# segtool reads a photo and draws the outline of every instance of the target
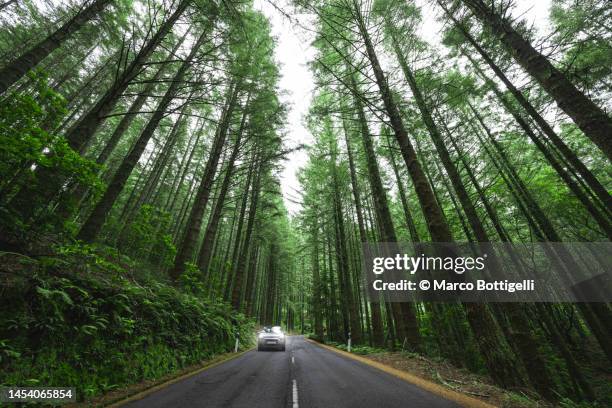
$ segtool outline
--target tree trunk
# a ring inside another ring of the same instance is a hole
[[[350,326],[350,337],[355,344],[361,343],[362,339],[362,335],[361,326],[353,289],[346,245],[346,238],[344,222],[344,217],[340,192],[340,184],[338,179],[336,159],[337,155],[337,145],[331,147],[331,170],[334,194],[333,197],[334,217],[336,226],[335,233],[337,268],[341,292],[343,292],[344,298],[343,306],[347,307],[348,319]]]
[[[164,23],[153,37],[145,45],[127,68],[98,102],[75,124],[68,130],[65,136],[69,146],[74,150],[82,154],[87,144],[106,117],[112,110],[120,97],[133,79],[140,73],[142,66],[147,60],[150,55],[172,28],[177,19],[181,16],[189,4],[189,0],[183,0],[175,11]],[[51,201],[56,194],[62,189],[66,179],[60,176],[52,169],[42,167],[36,170],[37,187],[35,193],[43,202]],[[28,221],[34,214],[36,210],[36,204],[31,198],[33,193],[31,188],[23,188],[11,202],[11,206],[17,210],[24,221]]]
[[[572,119],[590,140],[594,143],[605,153],[609,160],[612,160],[612,121],[608,115],[582,92],[577,89],[568,79],[565,74],[552,65],[548,59],[537,51],[519,32],[515,30],[507,19],[496,12],[482,0],[462,0],[482,23],[494,33],[508,52],[542,87],[557,103],[559,107]]]
[[[201,138],[203,131],[203,125],[201,125],[196,127],[196,134],[195,142],[193,143],[188,156],[185,162],[180,164],[182,165],[182,170],[176,182],[177,185],[173,186],[171,190],[171,194],[172,198],[168,200],[167,204],[166,204],[164,209],[170,213],[173,213],[177,201],[184,182],[188,171],[191,166],[191,163],[197,147],[199,147],[199,142]]]
[[[261,186],[262,170],[262,162],[260,161],[258,169],[251,194],[247,223],[244,240],[241,249],[240,254],[237,260],[234,279],[234,286],[232,292],[231,301],[232,305],[236,311],[241,310],[242,298],[242,294],[244,290],[249,290],[249,284],[252,285],[252,278],[248,275],[246,288],[243,287],[244,278],[246,270],[247,261],[250,251],[253,231],[256,219]]]
[[[507,171],[509,177],[517,186],[516,191],[518,196],[524,203],[524,213],[533,219],[542,232],[540,239],[552,242],[561,243],[562,239],[540,206],[536,202],[516,172],[509,163],[508,157],[503,149],[495,139],[481,116],[471,104],[469,104],[470,109],[485,132],[498,155],[501,163]],[[612,320],[608,306],[603,303],[592,303],[578,302],[577,306],[607,357],[612,362],[612,342],[606,333],[610,333]],[[561,246],[556,246],[551,252],[549,257],[556,270],[565,275],[565,279],[571,280],[570,275],[581,269],[568,251]]]
[[[409,140],[400,115],[377,57],[356,0],[353,0],[354,10],[356,15],[358,28],[366,47],[367,55],[374,73],[381,96],[401,151],[414,184],[432,239],[437,242],[453,242],[451,231],[444,219],[443,213],[437,202]],[[471,327],[492,378],[499,384],[506,387],[523,384],[506,347],[501,346],[503,342],[498,335],[499,331],[488,310],[483,304],[468,303],[464,307]]]
[[[179,134],[183,131],[187,114],[188,105],[184,104],[179,116],[168,135],[164,144],[160,152],[155,158],[153,168],[149,174],[145,183],[137,198],[132,202],[127,202],[131,205],[127,206],[121,216],[124,226],[120,235],[122,235],[123,231],[132,221],[134,216],[145,203],[152,203],[151,197],[156,187],[159,183],[161,175],[166,168],[170,157],[175,145],[179,138]]]
[[[436,242],[452,242],[452,235],[444,219],[443,213],[437,203],[432,190],[417,158],[416,153],[409,139],[397,106],[394,100],[390,89],[377,57],[371,40],[361,14],[358,13],[358,27],[366,47],[367,55],[374,73],[375,77],[386,111],[388,115],[402,155],[409,172],[431,235]],[[355,11],[359,10],[355,2]]]
[[[102,227],[115,201],[121,192],[132,171],[138,162],[148,143],[175,97],[188,69],[191,67],[191,62],[207,36],[205,31],[193,46],[189,55],[186,60],[182,63],[164,96],[159,103],[156,109],[139,138],[118,169],[104,194],[82,226],[78,234],[78,238],[87,242],[91,242],[95,239]]]
[[[238,218],[238,224],[236,228],[234,244],[231,257],[231,265],[228,272],[224,294],[224,299],[228,301],[231,299],[233,284],[233,279],[237,265],[242,239],[242,229],[243,229],[249,196],[249,190],[253,188],[253,176],[257,169],[257,163],[258,163],[256,151],[258,149],[253,148],[252,151],[251,163],[250,163],[245,186],[242,191],[242,200],[240,206],[240,212]]]
[[[368,170],[370,184],[375,208],[379,218],[382,235],[381,239],[385,242],[396,242],[397,239],[387,199],[387,194],[383,186],[370,132],[367,125],[367,120],[358,95],[354,95],[353,100],[354,108],[357,113],[359,122],[361,126],[361,133]],[[403,303],[393,302],[391,306],[396,322],[396,328],[401,341],[406,340],[412,350],[418,350],[420,347],[420,336],[417,319],[411,304],[402,302]],[[351,84],[354,92],[357,92],[357,86],[354,77],[351,77]]]
[[[253,310],[255,301],[254,296],[259,276],[258,275],[256,266],[259,255],[259,251],[260,247],[255,240],[250,250],[248,260],[247,271],[247,283],[245,291],[245,304],[244,311],[247,316],[253,316]],[[257,219],[255,226],[255,230],[259,230],[261,222]]]
[[[184,235],[180,242],[175,260],[174,266],[169,273],[172,280],[176,281],[185,270],[185,263],[191,261],[193,256],[204,215],[209,198],[210,192],[221,154],[226,139],[229,126],[233,112],[237,103],[238,94],[240,91],[240,84],[231,84],[229,91],[227,105],[219,124],[201,182],[198,188],[197,194],[187,223],[187,227]]]
[[[272,243],[270,246],[270,250],[268,255],[267,280],[267,288],[264,305],[265,305],[264,320],[264,325],[269,326],[276,325],[277,323],[274,319],[275,294],[276,290],[276,261],[275,263],[276,244]]]
[[[323,312],[321,306],[322,298],[320,270],[319,269],[319,226],[317,217],[312,217],[313,221],[312,231],[313,243],[312,247],[313,253],[313,299],[312,303],[314,324],[314,332],[318,341],[324,341],[323,322]]]
[[[399,170],[389,136],[386,126],[381,129],[386,138],[390,161],[392,166],[398,188],[399,195],[403,211],[407,229],[408,229],[411,240],[415,243],[421,242],[411,211],[408,205],[408,201],[404,185],[399,173]]]
[[[569,167],[573,167],[599,200],[607,215],[612,211],[612,198],[600,182],[568,146],[563,142],[552,128],[523,95],[510,81],[484,50],[480,47],[463,26],[457,23],[458,27],[508,89],[516,100],[537,124],[567,162]],[[566,171],[559,172],[557,161],[541,142],[536,141],[537,137],[526,122],[500,91],[495,83],[489,79],[476,62],[468,53],[462,50],[462,54],[468,58],[477,72],[521,127],[534,142],[547,159],[574,193],[587,206],[591,204],[586,204],[580,194],[575,192],[576,187],[569,185],[576,182],[567,181]],[[599,215],[593,214],[596,219]],[[593,211],[587,207],[589,212]]]
[[[128,130],[133,120],[140,111],[151,94],[154,90],[159,80],[166,69],[166,65],[164,63],[151,78],[150,78],[145,86],[134,100],[128,109],[106,143],[103,149],[98,156],[96,160],[97,164],[101,165],[105,164],[108,159],[122,137],[124,133]],[[172,51],[168,55],[171,59],[178,50],[182,44],[188,32],[177,43]]]
[[[65,40],[96,16],[112,1],[110,0],[96,0],[87,7],[81,10],[57,30],[15,60],[10,63],[0,71],[0,94],[4,93],[7,89],[21,78],[28,72],[35,67],[46,57],[53,51],[61,46]],[[5,7],[12,2],[8,2],[1,6]]]
[[[351,183],[358,223],[360,243],[363,245],[369,241],[367,237],[363,216],[360,192],[355,167],[352,148],[348,129],[345,118],[343,121],[345,139],[349,161],[349,170],[351,179]],[[372,341],[374,346],[379,347],[384,347],[384,339],[380,305],[379,301],[371,301],[370,306],[372,317],[371,323],[372,325]],[[359,251],[363,250],[360,246]]]
[[[218,227],[222,214],[226,196],[229,190],[235,163],[241,146],[241,141],[247,115],[247,111],[249,104],[249,97],[247,97],[247,101],[244,105],[241,123],[235,139],[233,148],[228,161],[219,194],[216,201],[214,210],[211,216],[205,232],[198,258],[197,264],[204,277],[208,276],[208,270],[213,248],[213,243],[217,234]]]
[[[174,12],[162,25],[156,33],[143,47],[138,54],[130,64],[115,81],[113,85],[88,113],[77,122],[66,134],[66,138],[71,148],[82,153],[84,148],[89,140],[105,120],[107,115],[111,112],[116,103],[130,83],[141,71],[143,65],[165,37],[171,30],[178,19],[189,5],[189,0],[182,0]]]

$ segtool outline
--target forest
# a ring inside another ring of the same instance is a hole
[[[138,382],[155,379],[233,349],[236,338],[244,348],[252,347],[256,327],[274,324],[332,346],[351,343],[366,352],[401,350],[488,377],[495,386],[522,393],[536,406],[591,407],[612,406],[612,308],[605,302],[551,303],[386,302],[367,298],[362,275],[363,244],[376,242],[505,243],[609,242],[612,238],[612,104],[612,6],[605,0],[552,0],[548,12],[549,33],[545,36],[519,14],[514,0],[294,0],[285,2],[234,0],[2,0],[0,8],[0,385],[77,387],[80,401]],[[303,121],[313,141],[294,140],[287,122],[292,108],[280,83],[284,71],[274,52],[278,40],[262,7],[279,15],[307,37],[315,55],[308,65],[315,81],[312,100]],[[306,153],[307,163],[297,170],[297,194],[286,197],[282,174],[298,152]],[[548,256],[561,259],[566,274],[579,267],[573,256],[556,245]],[[424,39],[423,24],[433,17],[441,30]],[[288,201],[300,209],[288,211]]]

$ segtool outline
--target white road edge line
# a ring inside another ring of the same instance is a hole
[[[292,395],[293,399],[293,408],[299,408],[298,399],[298,392],[297,383],[295,379],[293,379]]]

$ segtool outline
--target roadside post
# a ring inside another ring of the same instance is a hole
[[[240,336],[238,331],[236,331],[235,334],[235,348],[234,352],[236,353],[238,352],[239,344],[239,338]]]
[[[351,333],[349,330],[348,335],[347,351],[350,352],[351,352]]]

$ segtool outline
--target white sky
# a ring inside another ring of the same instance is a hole
[[[304,119],[312,99],[314,88],[314,79],[306,64],[314,58],[315,51],[310,45],[309,35],[293,24],[266,0],[254,0],[254,8],[262,12],[271,22],[272,34],[277,40],[275,55],[280,65],[281,76],[280,86],[285,92],[280,99],[290,105],[290,111],[288,116],[287,133],[288,148],[300,144],[310,144],[314,140],[303,124]],[[292,216],[301,210],[301,206],[293,201],[299,201],[301,188],[296,175],[297,171],[306,164],[308,158],[305,150],[290,153],[281,176],[281,184],[286,207]],[[516,8],[513,13],[515,17],[520,16],[538,29],[540,37],[549,31],[548,16],[551,0],[515,0]],[[439,44],[441,25],[436,20],[439,12],[426,0],[416,0],[422,9],[423,19],[420,35],[432,44]],[[285,12],[290,13],[291,9],[286,4],[286,0],[270,0]]]

